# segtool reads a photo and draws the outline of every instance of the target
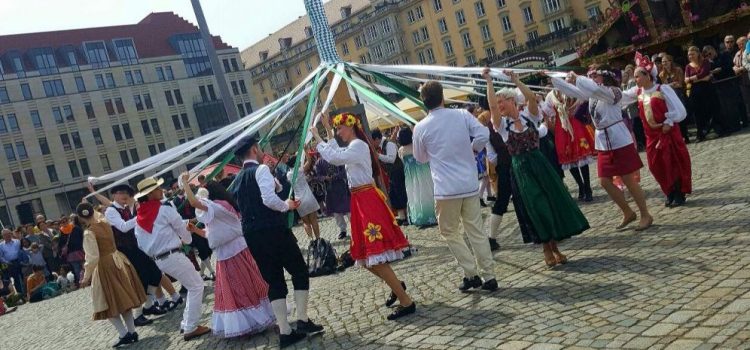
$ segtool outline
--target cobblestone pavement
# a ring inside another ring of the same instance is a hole
[[[496,254],[496,271],[501,287],[496,293],[459,293],[456,287],[462,275],[436,229],[406,230],[412,243],[420,250],[415,256],[394,266],[418,305],[418,314],[395,322],[384,320],[389,310],[381,305],[387,294],[386,287],[367,272],[356,268],[333,276],[313,278],[309,316],[326,327],[326,333],[301,343],[298,348],[337,349],[382,349],[391,348],[428,349],[533,349],[586,348],[683,349],[750,348],[750,183],[747,176],[750,159],[750,132],[735,136],[689,146],[693,161],[694,191],[685,208],[664,209],[658,188],[647,170],[642,171],[643,181],[657,225],[644,233],[613,230],[621,217],[600,188],[596,188],[596,201],[582,207],[593,229],[560,245],[571,261],[568,265],[549,270],[544,266],[540,247],[522,244],[514,215],[505,216],[501,251]],[[6,349],[103,349],[116,337],[109,322],[91,322],[89,291],[79,291],[34,305],[22,306],[17,312],[0,318],[0,344]],[[174,312],[157,319],[152,326],[138,328],[142,340],[131,349],[257,349],[278,347],[274,330],[248,338],[229,340],[205,337],[185,344],[177,331],[181,312]],[[332,222],[323,222],[324,230],[340,252],[347,248],[336,238]],[[210,282],[206,291],[203,319],[208,325],[213,298]],[[297,232],[304,248],[308,240]],[[568,175],[568,186],[575,187]]]

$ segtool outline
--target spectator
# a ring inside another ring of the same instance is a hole
[[[711,62],[712,73],[714,78],[713,83],[718,99],[720,110],[714,117],[715,129],[720,137],[727,136],[740,129],[740,117],[745,113],[739,86],[739,80],[733,69],[733,61],[734,55],[733,51],[723,51],[720,56],[712,46],[705,46],[703,50],[704,55],[708,57]],[[731,45],[728,50],[733,50]],[[732,46],[734,39],[731,38]]]
[[[747,127],[750,123],[750,76],[748,70],[750,67],[750,60],[748,56],[747,43],[747,37],[742,36],[737,40],[738,50],[733,61],[735,74],[740,77],[740,90],[744,104],[746,113],[740,118],[742,123],[743,128]]]
[[[637,105],[628,105],[625,110],[627,118],[631,123],[632,127],[631,129],[635,137],[636,145],[639,151],[645,150],[645,133],[641,122],[640,121],[640,116]],[[622,74],[621,89],[624,91],[629,89],[636,85],[634,72],[635,66],[631,64],[628,64]]]
[[[668,85],[673,88],[673,89],[684,106],[687,106],[687,97],[685,93],[685,82],[684,71],[680,67],[675,65],[673,57],[671,55],[665,54],[662,58],[662,62],[663,70],[658,73],[662,83]],[[689,123],[685,120],[679,124],[683,138],[686,143],[690,143],[687,125]],[[635,107],[637,112],[637,104],[633,104]]]
[[[11,308],[24,303],[24,300],[22,295],[18,293],[16,289],[10,281],[4,279],[0,279],[0,305],[4,302],[7,306]]]
[[[26,279],[26,294],[27,300],[32,303],[38,302],[44,299],[44,292],[43,287],[45,286],[46,280],[44,273],[44,266],[32,266],[33,273]]]
[[[55,277],[54,279],[60,287],[61,292],[66,293],[72,291],[76,289],[74,282],[68,279],[69,268],[67,266],[63,266],[59,269],[59,273],[52,273]]]
[[[43,267],[45,277],[49,276],[49,270],[47,269],[47,265],[44,259],[42,252],[41,246],[37,243],[32,243],[29,248],[27,248],[26,252],[29,256],[29,261],[30,265],[35,266],[39,266]]]
[[[7,265],[6,269],[3,272],[3,279],[8,280],[12,278],[16,288],[21,294],[25,294],[24,281],[22,273],[22,260],[26,254],[23,254],[20,240],[12,238],[12,232],[8,229],[2,229],[2,242],[0,242],[0,263]]]
[[[71,214],[70,219],[73,226],[66,242],[66,244],[62,249],[64,260],[70,265],[75,278],[75,284],[78,288],[80,282],[82,269],[85,258],[83,247],[83,229],[81,223],[75,214]]]
[[[714,87],[710,82],[713,77],[711,70],[711,66],[710,61],[702,56],[699,47],[692,46],[688,50],[688,58],[689,62],[685,69],[685,81],[688,88],[689,106],[694,116],[698,131],[697,138],[699,142],[704,141],[710,130],[716,97]]]

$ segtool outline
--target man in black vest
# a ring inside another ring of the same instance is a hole
[[[398,149],[395,142],[383,138],[381,131],[376,129],[371,134],[374,145],[377,145],[378,157],[382,165],[388,176],[389,182],[388,195],[391,208],[397,212],[397,222],[401,225],[407,224],[406,212],[407,202],[407,194],[405,184],[405,176],[403,163],[398,155]]]
[[[243,161],[243,168],[236,178],[233,186],[229,189],[238,205],[242,216],[243,232],[249,248],[265,281],[269,284],[269,297],[280,331],[280,347],[289,346],[305,338],[308,334],[321,332],[323,327],[314,323],[307,316],[309,281],[308,270],[294,236],[287,224],[285,213],[298,207],[300,202],[292,199],[284,201],[276,194],[281,188],[266,165],[260,164],[264,155],[255,137],[245,137],[236,145],[234,152],[236,158]],[[292,330],[287,319],[286,297],[288,292],[284,275],[285,268],[292,278],[298,320],[296,330]]]
[[[490,125],[490,133],[489,142],[487,146],[487,156],[490,163],[495,165],[495,171],[497,178],[496,200],[492,208],[492,214],[489,219],[488,232],[491,251],[497,251],[500,247],[497,241],[503,216],[507,211],[511,196],[511,157],[503,140],[499,133]]]

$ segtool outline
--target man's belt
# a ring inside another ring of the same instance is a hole
[[[153,259],[156,261],[162,260],[173,254],[182,252],[182,249],[180,248],[175,248],[173,249],[168,251],[154,256]]]

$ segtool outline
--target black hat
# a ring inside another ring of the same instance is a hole
[[[258,143],[258,138],[254,135],[252,136],[245,136],[235,145],[233,153],[239,158],[245,154],[252,146]]]
[[[123,192],[121,191],[127,192],[130,197],[131,195],[131,197],[135,195],[135,191],[130,185],[126,184],[121,184],[114,186],[110,189],[110,194],[114,194],[118,192]]]

